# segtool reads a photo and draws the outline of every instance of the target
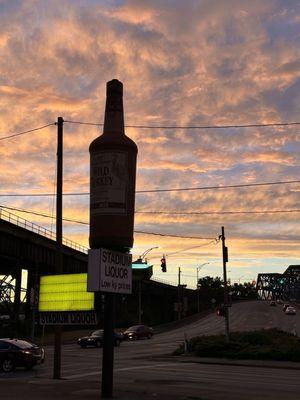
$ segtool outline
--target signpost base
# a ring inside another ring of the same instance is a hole
[[[102,398],[112,398],[113,394],[113,374],[114,352],[114,315],[115,295],[112,293],[105,293],[104,314],[104,331],[103,346],[102,369],[102,377],[101,394]]]

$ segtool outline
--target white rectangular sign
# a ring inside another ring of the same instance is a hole
[[[132,290],[132,255],[113,251],[103,248],[98,249],[90,249],[88,256],[88,292],[105,292],[131,294]]]
[[[128,178],[128,161],[126,152],[116,151],[111,152],[99,152],[91,157],[91,200],[90,210],[92,215],[117,214],[127,214],[127,200]]]

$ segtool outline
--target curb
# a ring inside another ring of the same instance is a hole
[[[291,365],[292,362],[288,362],[289,364],[285,361],[274,361],[274,363],[271,363],[266,360],[260,360],[263,362],[256,362],[259,360],[249,360],[249,364],[246,360],[240,361],[236,360],[220,359],[206,359],[196,358],[188,359],[188,356],[184,359],[175,356],[179,362],[188,363],[213,364],[211,365],[227,365],[260,368],[285,369],[294,370],[300,370],[300,363],[295,363],[295,365]]]

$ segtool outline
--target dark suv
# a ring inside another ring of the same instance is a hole
[[[44,349],[34,344],[24,340],[3,338],[4,339],[0,339],[0,369],[4,372],[9,372],[13,371],[17,367],[25,367],[26,369],[30,369],[37,364],[44,363]]]

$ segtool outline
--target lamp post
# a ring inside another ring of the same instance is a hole
[[[142,316],[142,287],[141,278],[138,282],[138,323],[141,324]],[[145,258],[145,257],[151,250],[159,248],[159,246],[155,246],[155,247],[150,248],[143,252],[139,257],[137,261],[141,262],[142,263]]]
[[[158,249],[159,247],[160,246],[156,246],[151,248],[150,248],[143,252],[142,255],[140,255],[138,260],[140,261],[144,261],[143,260],[148,253],[152,250],[154,249]]]
[[[200,309],[200,305],[199,290],[199,286],[198,282],[199,278],[199,272],[201,268],[205,265],[209,264],[211,263],[207,262],[200,265],[201,266],[196,267],[197,275],[197,310],[199,314]]]

